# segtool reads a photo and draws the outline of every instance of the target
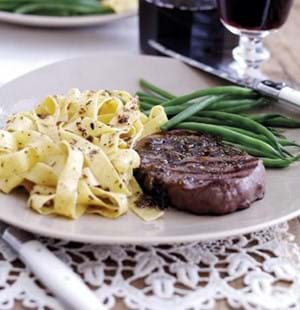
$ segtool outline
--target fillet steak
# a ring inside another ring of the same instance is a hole
[[[213,214],[220,215],[229,213],[249,207],[252,202],[263,198],[265,190],[265,169],[261,160],[257,159],[238,149],[223,143],[221,138],[202,133],[183,130],[174,130],[148,136],[137,143],[136,150],[141,158],[141,166],[134,171],[137,180],[145,192],[151,194],[161,207],[170,205],[178,209],[198,214]]]

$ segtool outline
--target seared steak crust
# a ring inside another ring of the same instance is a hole
[[[225,214],[249,207],[252,202],[263,198],[265,190],[265,169],[261,160],[257,159],[238,149],[224,144],[220,138],[201,133],[182,130],[174,130],[145,137],[137,144],[136,149],[141,158],[141,166],[135,170],[135,176],[145,192],[150,193],[162,207],[170,205],[182,210],[198,214]]]

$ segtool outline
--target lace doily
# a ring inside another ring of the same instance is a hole
[[[238,309],[300,309],[300,252],[298,246],[293,241],[293,236],[288,233],[288,225],[284,224],[247,235],[234,237],[222,240],[185,244],[158,246],[116,246],[81,244],[42,238],[42,241],[58,256],[80,274],[87,284],[91,286],[99,298],[109,309],[113,309],[117,301],[121,299],[129,309],[153,309],[157,310],[166,309],[213,309],[218,300],[225,299],[230,307]],[[16,301],[20,301],[24,307],[31,309],[63,309],[60,303],[43,288],[21,263],[14,254],[5,244],[1,242],[0,247],[1,258],[0,263],[0,310],[12,309]]]

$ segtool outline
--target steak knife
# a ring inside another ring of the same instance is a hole
[[[63,309],[82,310],[105,310],[104,307],[96,296],[85,284],[82,279],[43,245],[39,241],[35,240],[33,235],[31,234],[0,222],[0,237],[17,253],[19,257],[25,264],[40,280],[62,303],[66,308]]]
[[[235,71],[228,65],[223,65],[219,63],[215,63],[211,62],[208,64],[191,58],[177,52],[154,40],[149,40],[149,45],[155,50],[162,54],[179,60],[186,64],[198,69],[202,70],[208,73],[236,84],[250,88],[256,91],[265,96],[270,97],[281,102],[300,109],[300,91],[294,89],[288,86],[282,82],[275,82],[271,80],[265,79],[264,80],[253,78],[243,78],[239,77]]]

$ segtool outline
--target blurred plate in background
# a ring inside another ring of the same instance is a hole
[[[132,16],[136,15],[138,13],[135,11],[131,11],[124,13],[114,14],[100,15],[78,16],[63,17],[49,16],[29,15],[25,15],[13,13],[2,11],[0,11],[0,21],[15,24],[28,26],[57,28],[62,27],[81,27],[101,25]]]

